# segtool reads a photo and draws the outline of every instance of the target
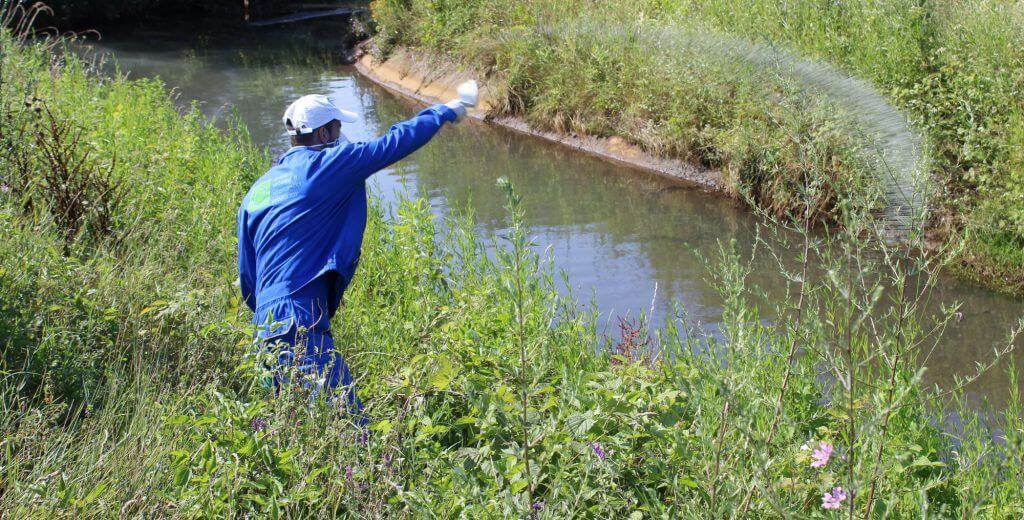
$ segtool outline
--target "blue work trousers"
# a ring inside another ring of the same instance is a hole
[[[278,366],[273,369],[275,388],[279,391],[284,388],[302,388],[310,393],[310,397],[314,399],[323,394],[330,400],[335,400],[341,392],[351,411],[361,413],[362,405],[356,394],[353,379],[349,369],[342,356],[335,350],[332,336],[329,330],[302,330],[294,324],[286,333],[265,339],[263,343],[277,355]]]

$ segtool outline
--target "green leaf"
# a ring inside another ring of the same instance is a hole
[[[256,445],[255,439],[249,438],[237,452],[239,455],[246,456],[252,455],[255,451]]]
[[[510,488],[512,493],[518,493],[522,491],[522,490],[526,488],[529,482],[525,480],[520,480],[512,482]]]
[[[429,382],[432,387],[440,391],[446,390],[458,372],[456,367],[449,361],[446,359],[440,362],[438,367],[430,377]]]
[[[155,301],[149,306],[145,308],[140,312],[139,316],[145,316],[145,315],[161,308],[167,305],[167,301],[162,300]]]
[[[573,414],[566,421],[567,425],[572,431],[575,436],[584,436],[594,426],[595,422],[593,410],[591,410],[586,412]]]
[[[474,425],[478,422],[478,418],[474,416],[463,416],[453,423],[456,425]]]
[[[175,471],[174,482],[175,486],[179,487],[183,487],[187,484],[191,477],[191,472],[189,467],[185,466],[180,466],[176,472]]]
[[[80,501],[80,505],[85,505],[91,503],[97,498],[107,489],[108,485],[107,483],[101,483],[101,484],[92,489],[87,496]]]
[[[370,426],[370,430],[381,433],[382,435],[386,435],[392,431],[393,425],[391,421],[387,419],[384,419]]]
[[[945,464],[939,461],[932,461],[924,456],[920,456],[911,463],[910,467],[943,467]]]
[[[328,469],[328,466],[324,465],[314,470],[307,475],[304,480],[305,480],[306,484],[311,484],[317,477]]]

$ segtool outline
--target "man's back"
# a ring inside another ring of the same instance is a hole
[[[238,215],[239,265],[241,290],[247,303],[255,312],[257,324],[264,318],[258,310],[267,303],[286,297],[326,273],[336,272],[342,288],[350,282],[357,265],[366,221],[366,202],[365,182],[368,177],[426,144],[446,121],[453,121],[458,117],[452,109],[439,105],[424,110],[414,118],[392,126],[388,133],[375,140],[355,143],[347,142],[320,149],[313,147],[295,147],[284,154],[276,165],[255,183],[244,199]],[[331,302],[331,307],[336,308],[338,302]]]
[[[282,157],[279,163],[254,184],[239,210],[239,245],[250,245],[249,257],[253,264],[254,276],[246,283],[255,297],[255,310],[263,304],[290,294],[327,272],[336,272],[343,280],[350,280],[358,259],[366,218],[365,177],[350,178],[342,171],[332,171],[324,162],[343,161],[346,144],[322,150],[295,147]]]
[[[356,395],[351,374],[341,354],[335,350],[329,323],[356,268],[366,223],[367,206],[365,184],[368,177],[425,145],[446,122],[456,122],[467,113],[462,101],[457,100],[425,109],[416,116],[394,126],[377,140],[355,143],[344,141],[340,123],[356,121],[355,114],[339,109],[328,97],[314,95],[301,97],[286,110],[283,121],[294,146],[247,192],[237,213],[239,282],[245,303],[253,310],[258,337],[279,359],[274,374],[275,387],[292,383],[295,372],[314,398],[324,389],[332,399],[344,387],[350,409],[358,414],[362,407]],[[363,425],[367,418],[360,413]]]

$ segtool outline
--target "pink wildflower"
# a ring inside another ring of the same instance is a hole
[[[834,487],[831,493],[827,492],[822,496],[822,508],[831,510],[840,509],[842,502],[846,500],[848,497],[847,493],[840,487]]]
[[[814,450],[811,455],[813,460],[811,464],[811,468],[821,468],[827,465],[834,451],[834,447],[830,444],[825,442],[821,442],[819,447]]]

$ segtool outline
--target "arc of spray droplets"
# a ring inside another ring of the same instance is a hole
[[[922,140],[904,115],[890,103],[867,81],[849,75],[826,63],[805,58],[792,51],[780,47],[752,42],[726,34],[660,26],[630,29],[605,25],[589,27],[583,23],[561,28],[542,27],[541,32],[552,38],[571,32],[606,36],[617,33],[623,38],[639,38],[652,49],[681,51],[694,49],[730,60],[738,61],[797,80],[803,90],[824,95],[844,109],[865,129],[870,146],[879,152],[874,158],[876,176],[880,182],[886,202],[881,215],[888,233],[903,238],[923,217],[927,179]]]

